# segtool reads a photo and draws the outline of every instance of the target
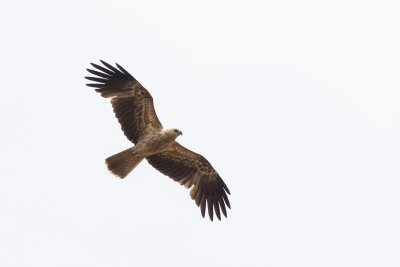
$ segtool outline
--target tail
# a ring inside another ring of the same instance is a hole
[[[107,158],[106,160],[106,164],[109,170],[115,175],[121,178],[125,178],[144,158],[145,157],[137,157],[133,156],[133,147],[132,147]]]

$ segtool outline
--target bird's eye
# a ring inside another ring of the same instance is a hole
[[[176,129],[174,129],[174,132],[178,133],[179,131]]]

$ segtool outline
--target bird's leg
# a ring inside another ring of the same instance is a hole
[[[134,151],[133,151],[132,155],[135,157],[140,157],[140,154],[138,152]]]
[[[145,154],[145,147],[143,142],[140,142],[138,143],[133,147],[132,154],[134,157],[143,157],[141,156]]]

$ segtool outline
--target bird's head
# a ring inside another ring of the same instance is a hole
[[[179,137],[177,136],[182,135],[182,132],[178,129],[172,128],[174,129],[169,129],[168,132],[169,132],[176,137]]]

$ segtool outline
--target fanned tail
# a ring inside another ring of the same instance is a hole
[[[133,147],[132,147],[107,158],[106,160],[106,164],[108,168],[112,173],[120,178],[124,178],[145,158],[143,157],[137,157],[133,155]]]

